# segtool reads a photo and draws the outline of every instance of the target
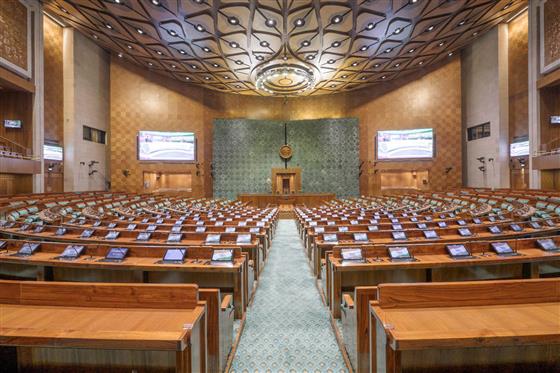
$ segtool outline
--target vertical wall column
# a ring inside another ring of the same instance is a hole
[[[539,115],[540,110],[539,105],[539,93],[537,87],[538,73],[539,69],[538,48],[538,1],[531,0],[529,3],[528,14],[529,19],[528,26],[528,35],[529,39],[528,46],[528,101],[529,105],[528,112],[529,140],[530,151],[529,164],[529,182],[530,188],[541,188],[541,171],[533,169],[533,159],[532,155],[536,152],[540,150],[541,142]]]
[[[34,156],[42,158],[43,154],[44,134],[44,84],[43,33],[43,20],[42,5],[36,0],[30,3],[33,14],[33,72],[34,70],[33,78],[35,86],[35,91],[33,99],[33,134],[32,149]],[[44,192],[44,163],[41,161],[41,173],[33,175],[33,193],[39,193]]]
[[[106,190],[109,179],[107,161],[107,145],[83,139],[83,125],[109,133],[109,55],[89,39],[70,28],[65,28],[63,37],[64,91],[64,191]]]

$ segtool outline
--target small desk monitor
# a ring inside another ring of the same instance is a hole
[[[444,221],[440,221],[437,223],[439,228],[445,228],[447,227],[447,223]]]
[[[467,225],[466,221],[462,219],[458,220],[457,219],[457,223],[459,226],[463,226]]]
[[[27,242],[22,245],[18,251],[17,255],[20,256],[28,256],[32,255],[40,248],[40,244],[38,243],[31,243]]]
[[[502,232],[499,226],[489,226],[488,228],[489,232],[491,232],[493,234],[498,234]]]
[[[413,258],[412,257],[407,247],[389,247],[388,250],[389,256],[391,260],[410,260]]]
[[[414,222],[418,222],[418,218],[417,217],[413,217],[409,219],[411,220],[409,221]]]
[[[515,232],[519,232],[523,231],[523,229],[519,224],[513,223],[514,224],[510,224],[510,226],[511,230]]]
[[[532,221],[530,223],[529,221],[529,226],[530,224],[531,228],[536,229],[540,229],[542,228],[541,224],[538,223],[540,222]]]
[[[480,218],[473,218],[472,220],[474,224],[482,224],[482,222]]]
[[[498,255],[510,256],[515,254],[515,253],[508,243],[504,242],[492,242],[491,245],[492,248],[496,253]]]
[[[127,230],[131,231],[135,229],[137,225],[138,224],[130,223],[132,224],[128,224],[127,229]]]
[[[233,250],[231,249],[218,249],[213,251],[211,262],[232,262],[233,260]]]
[[[111,229],[116,227],[117,225],[117,223],[111,222],[113,223],[110,223],[106,226]]]
[[[378,229],[380,228],[376,225],[369,225],[368,227],[368,231],[373,232],[380,230]]]
[[[58,259],[77,259],[83,252],[85,248],[84,246],[80,245],[68,245],[64,250],[60,256],[58,256]]]
[[[157,225],[153,224],[151,224],[146,227],[146,231],[151,232],[153,232],[157,230]]]
[[[399,222],[399,219],[395,218],[390,219],[391,221],[391,223],[396,224],[400,223]]]
[[[259,234],[260,232],[260,228],[258,227],[251,227],[249,230],[249,232],[255,234]],[[235,227],[231,227],[234,229],[235,229]]]
[[[44,231],[45,227],[43,225],[40,225],[36,226],[33,232],[36,233],[42,233]]]
[[[186,255],[186,249],[185,249],[171,248],[173,249],[168,249],[165,253],[162,259],[162,262],[167,263],[165,262],[178,263],[183,263]]]
[[[450,257],[457,259],[472,258],[471,254],[466,247],[462,244],[448,244],[450,245],[446,245],[446,249]]]
[[[426,239],[438,239],[439,237],[435,230],[424,230],[423,233]]]
[[[204,226],[198,226],[200,227],[196,227],[195,232],[196,233],[205,233],[206,231],[206,227]]]
[[[400,224],[392,224],[392,230],[398,231],[403,229],[402,225]]]
[[[172,225],[170,232],[173,233],[181,233],[181,231],[182,227],[179,225],[174,225],[173,227]],[[198,231],[198,228],[197,229]]]
[[[345,249],[341,249],[341,256],[343,261],[363,261],[362,250],[363,249],[357,248],[343,248]]]
[[[555,243],[552,239],[548,238],[546,239],[539,239],[538,238],[537,243],[540,248],[545,251],[559,251],[560,249]]]
[[[251,234],[240,234],[237,236],[236,243],[236,244],[240,245],[245,244],[250,244],[251,242]]]
[[[180,233],[170,233],[167,238],[167,242],[171,242],[176,243],[181,241],[182,239],[182,234]]]
[[[546,222],[545,223],[550,227],[555,227],[556,225],[552,219],[548,219],[544,221]]]
[[[393,231],[392,234],[392,238],[395,240],[407,240],[407,237],[404,231]]]
[[[340,226],[339,228],[338,226],[338,231],[341,232],[348,232],[349,228],[346,226]]]
[[[156,224],[163,224],[164,222],[164,220],[160,218],[156,220]]]
[[[418,229],[427,229],[427,224],[425,223],[418,223],[417,226]]]
[[[80,237],[83,238],[88,238],[92,237],[95,231],[92,229],[86,229],[81,233]]]
[[[458,231],[459,235],[463,237],[467,237],[472,236],[472,233],[469,228],[459,228]]]
[[[431,221],[434,219],[430,216],[425,216],[425,218],[423,218],[427,221]]]
[[[367,233],[354,233],[353,235],[354,241],[359,242],[367,242],[369,241]]]
[[[128,253],[129,248],[117,247],[113,247],[115,248],[110,248],[106,255],[105,256],[105,260],[110,261],[117,261],[119,262],[124,260]]]
[[[106,234],[105,239],[110,240],[114,240],[118,238],[120,234],[120,232],[116,231],[110,231]]]
[[[332,233],[327,233],[329,234],[323,234],[323,240],[326,242],[331,242],[329,243],[337,242],[338,240],[337,235]]]
[[[208,234],[206,237],[205,243],[208,244],[219,244],[221,240],[221,235],[219,234]]]
[[[151,233],[149,232],[139,232],[136,238],[137,241],[148,241],[150,239],[151,235]]]
[[[497,219],[493,216],[489,216],[488,219],[490,222],[495,222],[496,220]]]
[[[101,225],[101,221],[98,220],[96,221],[92,224],[93,227],[97,227]]]

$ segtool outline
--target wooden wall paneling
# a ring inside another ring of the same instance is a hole
[[[33,104],[32,102],[33,98],[31,93],[11,91],[0,91],[0,136],[10,140],[25,147],[30,155],[32,150],[32,135],[33,129],[32,116]],[[22,129],[4,128],[4,119],[18,119],[22,120]],[[0,144],[2,142],[0,137]]]
[[[45,141],[51,141],[63,145],[63,35],[63,28],[57,24],[48,17],[44,15],[43,19],[44,31],[44,135]]]
[[[524,12],[508,24],[508,79],[509,101],[509,135],[510,141],[517,137],[528,136],[528,12]]]

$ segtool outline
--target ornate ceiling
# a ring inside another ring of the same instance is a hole
[[[78,29],[123,59],[184,82],[226,92],[259,95],[270,95],[266,91],[257,89],[255,84],[259,70],[274,62],[302,65],[314,73],[315,85],[304,94],[325,94],[362,88],[389,81],[447,58],[497,24],[510,18],[528,4],[526,0],[54,0],[44,0],[46,11]]]

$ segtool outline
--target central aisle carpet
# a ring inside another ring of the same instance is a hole
[[[295,223],[291,220],[280,220],[272,246],[270,256],[263,272],[260,277],[260,281],[253,305],[247,312],[245,327],[233,361],[231,372],[239,373],[252,372],[310,372],[348,372],[332,330],[327,309],[322,302],[305,256]]]

